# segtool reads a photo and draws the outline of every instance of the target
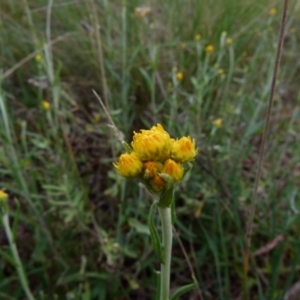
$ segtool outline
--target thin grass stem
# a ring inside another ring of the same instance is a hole
[[[274,98],[274,96],[276,85],[276,81],[278,73],[282,53],[286,23],[289,0],[285,0],[282,14],[282,18],[280,26],[279,36],[277,48],[276,57],[273,73],[270,93],[266,117],[260,149],[258,161],[258,165],[256,174],[252,200],[251,202],[250,213],[247,226],[246,233],[246,244],[244,258],[244,288],[246,287],[247,277],[248,277],[250,253],[251,239],[253,232],[253,223],[255,212],[256,205],[257,201],[258,187],[261,176],[262,164],[264,157],[266,145],[270,124],[270,120]]]

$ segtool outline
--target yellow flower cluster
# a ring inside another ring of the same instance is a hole
[[[139,132],[134,132],[133,141],[131,142],[132,152],[123,154],[119,158],[118,162],[113,164],[117,172],[124,177],[136,177],[148,182],[155,191],[162,191],[167,182],[159,174],[166,174],[172,177],[175,182],[179,182],[183,178],[184,170],[182,164],[193,161],[198,152],[198,150],[195,145],[195,140],[188,136],[176,140],[171,138],[168,132],[165,131],[161,124],[157,124],[157,126],[153,126],[150,130],[142,130]]]

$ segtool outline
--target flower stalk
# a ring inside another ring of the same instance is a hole
[[[190,162],[194,160],[198,150],[195,145],[195,140],[188,136],[185,136],[179,139],[174,139],[170,137],[169,133],[165,131],[162,125],[158,124],[149,130],[141,130],[141,132],[134,132],[133,140],[130,146],[124,142],[125,153],[120,156],[118,162],[113,163],[116,171],[122,176],[130,178],[136,178],[143,183],[156,200],[152,204],[149,212],[148,221],[152,244],[155,252],[161,264],[160,277],[157,300],[171,300],[176,299],[184,293],[196,287],[195,279],[194,283],[180,288],[170,298],[170,284],[172,241],[173,236],[172,227],[175,218],[174,191],[176,184],[180,182],[186,174],[191,168]],[[161,239],[158,233],[156,226],[155,217],[156,208],[158,208],[161,224]]]
[[[162,231],[162,249],[163,253],[164,263],[161,263],[160,286],[160,300],[164,300],[169,299],[170,281],[171,259],[172,245],[172,241],[173,235],[172,231],[171,208],[169,207],[158,207],[161,221]]]

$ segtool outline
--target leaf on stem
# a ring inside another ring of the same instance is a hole
[[[153,202],[153,203],[151,206],[148,217],[148,224],[150,232],[152,244],[154,249],[154,251],[158,257],[159,261],[163,264],[164,264],[164,260],[161,242],[155,225],[154,220],[154,210],[156,206],[156,202]]]
[[[191,284],[189,284],[179,288],[171,297],[170,300],[176,300],[182,295],[187,292],[196,288],[198,284],[195,278],[193,276],[194,282]]]
[[[169,207],[171,204],[173,200],[174,196],[174,186],[175,184],[173,179],[170,175],[163,173],[159,174],[159,176],[163,178],[167,183],[166,187],[162,193],[161,192],[160,198],[158,204],[159,207]]]

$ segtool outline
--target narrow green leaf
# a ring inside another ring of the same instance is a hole
[[[135,229],[136,229],[137,232],[140,233],[149,235],[150,234],[149,229],[147,226],[147,225],[141,223],[141,222],[134,218],[129,218],[128,221],[129,226]]]
[[[194,283],[186,285],[180,288],[171,296],[170,300],[176,300],[182,295],[187,292],[196,288],[197,284],[197,282],[194,282]]]
[[[156,206],[156,202],[153,202],[150,209],[148,219],[148,224],[150,232],[152,244],[154,249],[154,251],[158,257],[159,261],[163,264],[164,263],[163,254],[162,248],[160,240],[156,227],[154,223],[154,210]]]
[[[184,178],[187,173],[192,169],[193,165],[191,163],[187,163],[187,168],[184,169],[183,177],[181,178]]]
[[[127,143],[123,141],[122,143],[124,148],[125,148],[125,149],[127,153],[131,153],[133,151],[129,144],[127,144]]]
[[[167,185],[163,192],[161,193],[160,198],[158,204],[159,207],[169,207],[171,204],[173,200],[174,196],[174,186],[175,184],[173,179],[170,175],[163,173],[159,174],[159,176],[163,178],[167,183]]]

